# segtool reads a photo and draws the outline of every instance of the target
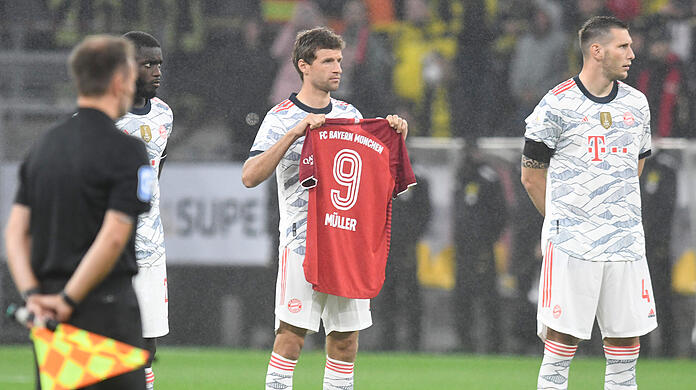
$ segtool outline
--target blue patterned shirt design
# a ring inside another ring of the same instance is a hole
[[[173,113],[169,106],[159,98],[155,97],[149,100],[150,110],[145,114],[140,114],[129,112],[117,121],[116,126],[125,133],[143,140],[145,144],[151,166],[155,170],[156,178],[159,174],[160,162],[173,128]],[[164,233],[160,213],[160,196],[159,181],[155,179],[150,211],[139,216],[136,231],[135,245],[136,253],[136,259],[141,267],[160,265],[165,261],[165,252]]]
[[[576,258],[602,262],[639,260],[645,257],[645,242],[642,222],[638,167],[639,159],[649,156],[651,146],[650,113],[647,100],[642,93],[622,82],[618,82],[616,96],[610,101],[600,102],[587,96],[571,78],[547,93],[526,121],[525,138],[542,143],[554,150],[547,173],[546,212],[542,233],[542,249],[549,239],[556,247]]]
[[[305,137],[301,137],[292,144],[279,163],[275,171],[277,183],[280,218],[279,228],[280,240],[280,248],[288,247],[288,249],[302,256],[305,254],[306,228],[309,195],[307,189],[301,186],[299,180],[299,166],[301,152]],[[251,149],[251,153],[264,152],[270,148],[290,130],[309,114],[309,112],[295,104],[289,98],[274,107],[268,112],[263,120]],[[351,104],[332,98],[329,112],[325,114],[327,118],[355,118],[362,119],[361,113]]]

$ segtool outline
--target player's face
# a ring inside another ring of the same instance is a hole
[[[305,82],[310,82],[314,88],[327,92],[335,91],[339,87],[342,71],[341,65],[342,57],[342,51],[333,49],[318,49],[315,54],[316,58],[311,64],[307,66],[307,70],[304,76]]]
[[[161,68],[163,62],[162,49],[157,47],[141,47],[138,51],[136,59],[138,70],[138,75],[136,85],[136,96],[140,98],[150,99],[156,96],[156,91],[160,84],[162,75]]]
[[[611,80],[622,80],[627,77],[630,66],[635,55],[631,47],[632,41],[628,31],[624,29],[615,28],[611,30],[611,36],[602,47],[604,51],[604,58],[602,62],[604,74]]]
[[[135,61],[129,61],[127,68],[123,73],[124,75],[121,88],[121,96],[118,97],[119,105],[119,117],[125,115],[132,106],[136,88],[135,86],[137,73]]]

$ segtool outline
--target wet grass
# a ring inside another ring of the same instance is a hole
[[[405,354],[401,353],[374,353],[362,351],[356,365],[355,388],[359,390],[380,390],[397,389],[401,390],[456,389],[536,389],[536,380],[540,358],[507,356]],[[156,389],[176,390],[181,389],[262,389],[270,351],[242,350],[215,348],[184,348],[162,347],[158,352],[158,359],[155,363]],[[639,387],[643,390],[677,390],[696,389],[696,362],[691,360],[674,360],[640,359],[637,370]],[[2,346],[0,350],[0,389],[32,390],[34,377],[31,349],[27,346]],[[578,357],[573,362],[570,373],[570,389],[603,389],[604,359]],[[294,390],[321,389],[324,365],[324,355],[320,352],[312,351],[304,353],[295,370]]]

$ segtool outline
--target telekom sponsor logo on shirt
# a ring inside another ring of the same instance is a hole
[[[587,136],[588,147],[588,151],[593,157],[592,161],[604,161],[600,158],[600,154],[604,154],[608,152],[616,154],[617,153],[621,153],[626,154],[629,150],[625,147],[620,148],[616,147],[607,148],[605,142],[605,136]]]

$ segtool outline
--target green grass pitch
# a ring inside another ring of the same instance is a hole
[[[363,351],[357,357],[355,386],[356,390],[380,390],[397,389],[401,390],[500,389],[535,389],[538,369],[541,357],[522,357],[385,353],[374,353]],[[192,389],[197,390],[216,389],[263,389],[263,383],[270,351],[240,350],[213,348],[182,348],[162,347],[158,352],[158,359],[155,363],[156,389],[167,390]],[[696,389],[696,362],[689,360],[662,360],[640,359],[637,368],[639,388],[643,390],[679,390]],[[0,350],[0,389],[25,390],[33,389],[33,367],[31,349],[27,346],[2,346]],[[577,357],[573,362],[570,372],[570,389],[603,389],[604,360],[599,358],[589,358]],[[300,360],[295,371],[294,390],[321,389],[324,355],[318,351],[306,351]]]

